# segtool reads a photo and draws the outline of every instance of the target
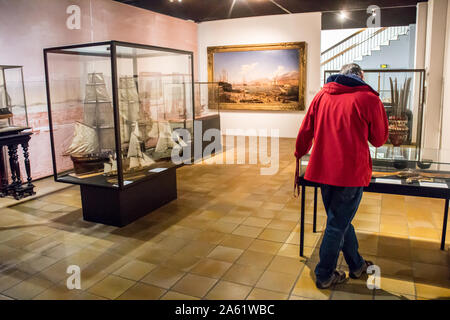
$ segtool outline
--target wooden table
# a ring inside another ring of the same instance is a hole
[[[4,130],[0,131],[0,197],[12,196],[17,200],[35,194],[34,190],[34,186],[32,183],[30,162],[29,158],[28,143],[31,138],[32,132],[24,132],[22,131],[29,128],[11,128],[11,130]],[[26,173],[26,182],[22,181],[20,166],[18,159],[18,150],[19,144],[22,148]],[[8,173],[4,152],[6,146],[8,150],[9,163],[11,178],[11,184],[8,180]]]

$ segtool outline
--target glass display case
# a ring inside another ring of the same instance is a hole
[[[28,119],[23,74],[23,70],[22,66],[14,66],[0,65],[0,133],[15,131],[21,131],[28,128]]]
[[[387,114],[389,123],[389,137],[386,144],[378,148],[370,146],[370,150],[374,165],[386,166],[390,166],[397,169],[401,169],[409,167],[414,168],[422,156],[421,154],[423,123],[425,69],[380,69],[378,70],[364,70],[364,81],[379,93]],[[335,70],[330,71],[325,71],[325,79],[331,75],[340,72]]]
[[[54,171],[56,181],[82,185],[82,196],[87,187],[120,190],[125,190],[146,181],[153,181],[153,186],[147,185],[147,191],[157,188],[159,192],[164,193],[164,181],[155,182],[155,178],[167,176],[169,171],[173,180],[175,169],[180,166],[184,157],[192,157],[192,148],[194,112],[193,53],[184,51],[115,41],[44,49],[47,86],[47,93]],[[176,182],[167,192],[176,196]]]
[[[45,49],[50,122],[56,180],[71,183],[100,185],[113,188],[121,188],[175,165],[171,160],[172,154],[181,154],[190,141],[184,141],[177,129],[191,130],[193,118],[192,54],[187,52],[116,42],[49,49]]]
[[[221,88],[217,82],[194,82],[195,92],[195,119],[198,120],[208,117],[215,116],[219,116],[219,96]]]
[[[219,99],[220,91],[223,88],[216,82],[194,82],[195,92],[195,123],[196,131],[201,137],[205,137],[205,133],[210,129],[214,129],[220,132],[221,129],[220,124],[220,110]],[[202,143],[201,150],[195,150],[194,156],[196,160],[210,156],[205,154],[205,150],[211,142],[207,139],[202,139]],[[215,146],[214,151],[216,152],[222,150],[221,137],[219,133],[219,141],[214,141]]]

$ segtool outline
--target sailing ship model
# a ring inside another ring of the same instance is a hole
[[[98,172],[108,176],[117,175],[117,160],[115,150],[114,122],[112,105],[106,87],[104,78],[102,73],[89,73],[84,104],[84,117],[82,122],[76,122],[74,136],[71,144],[64,154],[69,155],[74,164],[75,174],[79,176]],[[170,158],[172,150],[187,146],[178,133],[173,131],[169,121],[153,121],[144,115],[140,107],[139,94],[134,77],[125,76],[119,78],[119,111],[120,133],[122,148],[123,162],[123,172],[128,173],[144,169],[155,163],[154,159]],[[152,157],[145,153],[146,143],[150,139],[157,139],[157,143],[150,152]]]
[[[73,162],[75,174],[80,175],[87,174],[100,171],[103,167],[103,163],[109,159],[109,156],[114,149],[114,125],[112,104],[107,91],[103,73],[88,73],[88,80],[86,86],[86,90],[84,103],[83,122],[76,122],[74,134],[72,142],[64,154],[70,156]]]

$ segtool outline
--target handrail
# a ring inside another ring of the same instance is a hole
[[[344,54],[350,50],[368,41],[378,34],[389,28],[387,27],[383,27],[373,33],[366,39],[358,43],[354,44],[350,46],[344,50],[333,56],[325,61],[321,63],[321,67],[322,66],[326,64],[340,56]]]
[[[345,42],[359,34],[365,31],[368,28],[361,28],[363,29],[359,30],[351,35],[340,41],[331,47],[322,52],[321,51],[321,55],[323,55],[328,52]]]

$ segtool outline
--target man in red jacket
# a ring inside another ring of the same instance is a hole
[[[297,138],[295,155],[298,160],[309,152],[314,139],[314,145],[305,174],[304,179],[320,184],[323,202],[327,213],[327,223],[320,249],[320,260],[315,269],[317,287],[323,289],[346,280],[346,272],[335,270],[341,249],[349,268],[349,277],[358,279],[372,263],[363,259],[358,251],[358,243],[354,228],[351,223],[360,203],[364,187],[371,183],[372,165],[368,142],[377,147],[384,144],[388,137],[388,124],[385,110],[377,92],[364,82],[364,74],[359,65],[355,64],[344,65],[339,74],[330,76],[322,90],[314,98],[303,121]]]

